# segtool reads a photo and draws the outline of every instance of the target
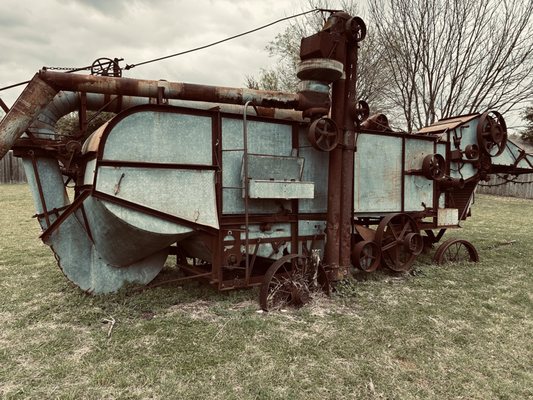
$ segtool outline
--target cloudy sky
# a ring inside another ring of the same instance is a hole
[[[122,65],[133,64],[207,44],[309,9],[306,0],[293,1],[287,0],[266,1],[261,0],[38,0],[0,0],[0,87],[28,80],[43,66],[76,67],[91,65],[94,60],[101,57],[124,58]],[[253,34],[201,51],[124,71],[124,76],[145,79],[158,79],[215,85],[240,87],[244,85],[246,75],[256,75],[262,67],[275,62],[264,49],[267,43],[286,27],[288,23],[281,23]],[[0,92],[0,96],[10,107],[19,95],[23,87]]]

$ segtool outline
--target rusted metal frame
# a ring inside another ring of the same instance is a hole
[[[514,157],[514,154],[510,148],[508,143],[507,142],[506,146],[515,160],[512,166],[514,168],[516,168],[520,162],[521,161],[525,159],[530,166],[531,167],[533,168],[527,157],[527,152],[523,149],[519,149],[519,155],[518,157]]]
[[[280,215],[272,214],[249,214],[250,224],[254,224],[268,222],[272,222],[276,223],[281,222],[289,223],[293,221],[297,221],[297,215],[292,213],[288,214],[284,214]],[[243,218],[243,214],[225,214],[220,217],[221,226],[236,225],[242,225]]]
[[[33,150],[30,150],[28,153],[31,159],[32,167],[34,174],[38,190],[40,202],[43,209],[43,212],[47,227],[47,230],[51,225],[49,215],[49,211],[48,211],[41,182],[36,160]]]
[[[88,123],[87,118],[87,95],[85,92],[81,92],[78,94],[79,98],[79,102],[80,102],[78,115],[80,134],[82,137],[86,137]]]
[[[142,286],[137,290],[142,291],[149,289],[173,283],[175,283],[193,280],[196,279],[209,277],[208,276],[212,273],[208,272],[206,273],[202,273],[194,275],[187,276],[179,278],[172,279],[164,281],[153,283],[146,286]]]
[[[297,253],[298,251],[299,223],[299,199],[293,199],[291,202],[291,206],[292,212],[296,214],[297,220],[290,223],[291,227],[291,253]],[[297,124],[292,124],[291,135],[292,149],[295,149],[299,152],[299,128]],[[299,153],[297,154],[299,157]]]
[[[51,158],[58,159],[58,150],[60,146],[59,142],[55,140],[50,140],[46,139],[44,140],[23,138],[17,140],[12,148],[14,157],[23,157],[27,156],[31,151],[35,157],[40,157]]]
[[[326,213],[313,213],[296,215],[292,213],[287,214],[267,214],[269,215],[261,214],[250,214],[250,224],[269,223],[288,223],[308,220],[315,221],[326,221]],[[235,230],[233,227],[242,225],[242,214],[224,214],[219,219],[221,228]]]
[[[475,185],[472,189],[471,193],[467,202],[466,203],[465,207],[459,217],[459,222],[466,219],[466,216],[470,206],[472,204],[475,192],[475,187],[476,187]]]
[[[44,81],[36,74],[22,92],[9,111],[0,122],[0,158],[2,158],[12,147],[15,142],[53,99],[57,93],[57,90]]]
[[[156,169],[177,169],[184,170],[182,169],[201,170],[218,170],[218,167],[214,165],[198,164],[181,164],[159,163],[150,162],[134,161],[106,160],[98,160],[98,166],[125,167],[139,168]]]
[[[212,162],[216,168],[215,173],[215,189],[217,213],[219,225],[221,225],[220,217],[223,209],[222,182],[222,117],[218,108],[212,115]],[[221,282],[223,277],[222,265],[223,261],[223,240],[224,238],[222,229],[219,229],[217,235],[213,237],[213,249],[214,247],[213,261],[211,269],[211,282]]]
[[[335,275],[338,269],[340,260],[340,234],[339,230],[340,226],[341,199],[342,183],[339,178],[342,170],[342,158],[343,152],[341,147],[339,145],[329,153],[328,172],[327,218],[326,225],[327,239],[325,249],[324,260],[325,268],[330,269],[333,275],[333,280],[337,280]],[[344,102],[344,94],[345,90],[344,79],[340,79],[332,83],[332,118],[337,124],[337,126],[343,126]]]
[[[440,241],[446,231],[446,229],[445,228],[441,228],[436,236],[432,230],[427,230],[425,231],[427,235],[433,243],[436,243]]]
[[[9,108],[4,101],[0,98],[0,108],[2,108],[2,109],[6,114],[8,113],[10,109]]]
[[[223,209],[222,187],[222,135],[221,131],[222,127],[222,119],[220,111],[216,111],[213,115],[212,120],[212,161],[214,166],[217,167],[215,175],[215,188],[216,198],[217,214],[220,218]]]
[[[446,133],[447,142],[446,143],[445,149],[446,171],[446,175],[450,177],[451,165],[451,138],[450,136],[451,134],[449,130]],[[453,199],[449,191],[444,191],[445,195],[445,208],[449,208],[455,204],[452,203],[454,203]]]
[[[433,179],[432,183],[433,199],[433,210],[436,212],[439,208],[439,202],[440,194],[438,190],[438,184]],[[438,147],[438,143],[439,142],[435,141],[433,147],[433,154],[437,154]],[[433,218],[433,223],[436,227],[438,223],[437,215],[436,214]]]
[[[245,275],[246,283],[249,280],[250,274],[249,245],[249,176],[248,142],[247,119],[247,111],[249,106],[255,107],[252,101],[250,100],[245,103],[243,110],[243,168],[244,178],[243,182],[244,198],[245,232]]]
[[[59,216],[61,212],[67,209],[70,205],[67,205],[62,207],[51,209],[53,210],[49,210],[49,214],[53,214],[54,215]],[[43,218],[45,214],[43,213],[33,214],[32,218]]]
[[[86,190],[77,197],[67,208],[63,213],[59,215],[57,219],[50,225],[48,227],[40,236],[43,241],[47,240],[53,232],[61,226],[65,220],[79,208],[91,193],[91,190]],[[88,229],[89,238],[90,237],[92,241],[92,234],[91,236]],[[82,212],[84,215],[84,219],[86,218],[84,210]],[[87,222],[85,219],[86,227],[88,228]]]
[[[210,227],[201,225],[188,220],[165,213],[142,205],[101,192],[93,188],[91,195],[98,199],[108,201],[115,204],[138,211],[145,213],[145,214],[160,218],[168,221],[184,225],[196,231],[206,233],[210,235],[216,235],[218,231],[217,229]]]
[[[279,119],[267,116],[261,115],[247,115],[247,119],[248,121],[272,123],[282,125],[297,125],[300,123],[297,121]],[[216,111],[219,112],[222,118],[227,119],[231,119],[242,120],[242,114],[236,114],[220,111]],[[262,108],[261,107],[254,107],[254,111]],[[236,151],[233,149],[223,150],[226,151]]]
[[[2,99],[0,97],[0,108],[2,108],[5,113],[4,117],[10,110],[10,109]],[[34,135],[27,129],[24,133],[30,138],[34,138]],[[20,139],[20,138],[16,140],[13,146],[14,147],[15,147],[17,142],[22,139]],[[0,121],[2,120],[1,118]]]
[[[213,254],[211,266],[210,277],[210,282],[220,282],[222,275],[222,268],[223,240],[222,231],[218,229],[218,232],[211,236],[211,247],[213,250]]]
[[[90,228],[89,223],[83,202],[82,203],[80,209],[84,223],[86,231],[87,234],[90,240],[90,241],[94,243],[94,239]]]
[[[401,163],[401,212],[405,212],[405,182],[406,176],[405,165],[405,161],[406,141],[405,137],[402,137],[402,142]]]
[[[342,181],[341,187],[340,234],[339,265],[340,269],[338,278],[343,278],[348,274],[351,263],[351,237],[353,229],[354,213],[354,202],[353,198],[354,182],[354,165],[355,135],[356,123],[354,117],[354,110],[357,103],[357,68],[358,48],[357,44],[345,39],[345,43],[340,43],[346,47],[346,53],[347,57],[344,63],[345,74],[343,112],[342,120],[343,134],[342,161],[341,177]]]
[[[208,267],[208,268],[202,268],[198,265],[194,265],[189,264],[180,266],[180,270],[190,274],[195,278],[203,277],[208,278],[210,277],[211,273],[209,269],[209,267],[213,267],[210,265],[212,264],[202,264],[202,266],[207,267]],[[211,279],[208,280],[212,283],[213,283]]]
[[[242,288],[248,288],[252,287],[259,286],[263,283],[264,275],[254,276],[250,277],[249,281],[247,284],[244,279],[231,279],[220,282],[220,291],[225,291],[237,289]]]
[[[254,248],[254,251],[250,265],[250,277],[247,278],[247,283],[249,283],[250,279],[251,275],[252,277],[253,268],[255,265],[255,263],[259,247],[262,242],[261,238],[258,238],[258,240]]]
[[[429,141],[435,141],[439,137],[436,135],[428,135],[412,133],[411,134],[402,132],[386,131],[388,132],[379,131],[375,131],[369,130],[361,129],[357,132],[372,135],[386,136],[403,138],[411,138]]]

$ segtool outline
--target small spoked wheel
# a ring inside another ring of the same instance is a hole
[[[310,300],[312,287],[316,282],[318,271],[314,272],[308,257],[295,254],[290,254],[281,258],[272,264],[266,273],[260,291],[260,306],[265,311],[271,311],[278,310],[288,307],[294,307],[298,308],[302,306]]]
[[[462,239],[451,238],[441,244],[437,250],[434,257],[434,262],[440,265],[448,263],[473,262],[479,262],[479,255],[473,244],[466,240]]]
[[[381,250],[381,256],[383,264],[393,271],[408,271],[423,248],[423,240],[419,232],[418,226],[413,218],[407,214],[403,213],[399,213],[389,215],[382,219],[376,231],[376,242]]]
[[[363,240],[359,242],[353,247],[351,260],[353,265],[357,268],[366,272],[370,272],[375,271],[378,267],[380,263],[381,257],[381,252],[380,248],[376,242]]]
[[[113,60],[109,58],[97,58],[91,66],[91,75],[122,77],[122,71],[118,63],[118,60],[116,59]]]
[[[308,135],[309,141],[314,148],[318,150],[328,152],[334,149],[340,143],[340,135],[337,126],[333,120],[329,118],[323,117],[316,120],[310,125]]]

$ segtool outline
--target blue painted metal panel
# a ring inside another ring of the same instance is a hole
[[[157,168],[123,167],[114,167],[98,166],[96,189],[101,192],[138,204],[202,225],[218,228],[218,218],[216,204],[215,181],[215,172],[210,170],[161,169]]]
[[[424,210],[424,205],[427,207],[432,207],[433,201],[433,189],[434,181],[428,179],[424,176],[416,175],[406,175],[404,178],[404,211],[420,211]],[[434,143],[430,141],[413,138],[405,138],[405,170],[410,171],[421,170],[424,157],[434,153]]]
[[[285,124],[256,121],[248,121],[247,127],[248,133],[248,153],[287,156],[291,155],[292,143],[292,126]],[[241,119],[227,118],[222,118],[222,150],[228,150],[243,149],[243,123]]]
[[[384,134],[382,135],[360,133],[357,140],[357,149],[354,162],[354,207],[356,215],[371,212],[392,212],[401,210],[402,150],[402,138]]]
[[[228,214],[244,214],[244,201],[242,197],[242,185],[241,178],[243,151],[243,123],[241,119],[227,118],[222,118],[222,148],[223,152],[222,159],[222,191],[223,213]],[[254,154],[260,154],[278,156],[290,156],[292,152],[292,125],[259,121],[248,121],[248,152]],[[249,203],[249,209],[251,213],[272,214],[291,209],[290,201],[279,200],[251,199]]]
[[[299,133],[299,155],[305,159],[305,167],[303,173],[302,180],[314,183],[314,199],[303,199],[299,200],[299,212],[304,213],[325,213],[327,209],[328,170],[330,152],[318,151],[312,147],[307,138],[308,129],[302,129]]]
[[[104,151],[104,159],[127,161],[147,161],[158,163],[207,164],[212,164],[212,135],[211,118],[206,116],[191,115],[149,111],[139,111],[128,116],[117,123],[109,134]]]

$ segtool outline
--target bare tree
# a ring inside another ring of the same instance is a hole
[[[401,109],[409,132],[447,116],[498,109],[503,113],[514,109],[533,96],[533,75],[530,70],[533,63],[533,2],[529,0],[376,0],[368,6],[382,57],[393,84],[387,95],[390,103]]]

